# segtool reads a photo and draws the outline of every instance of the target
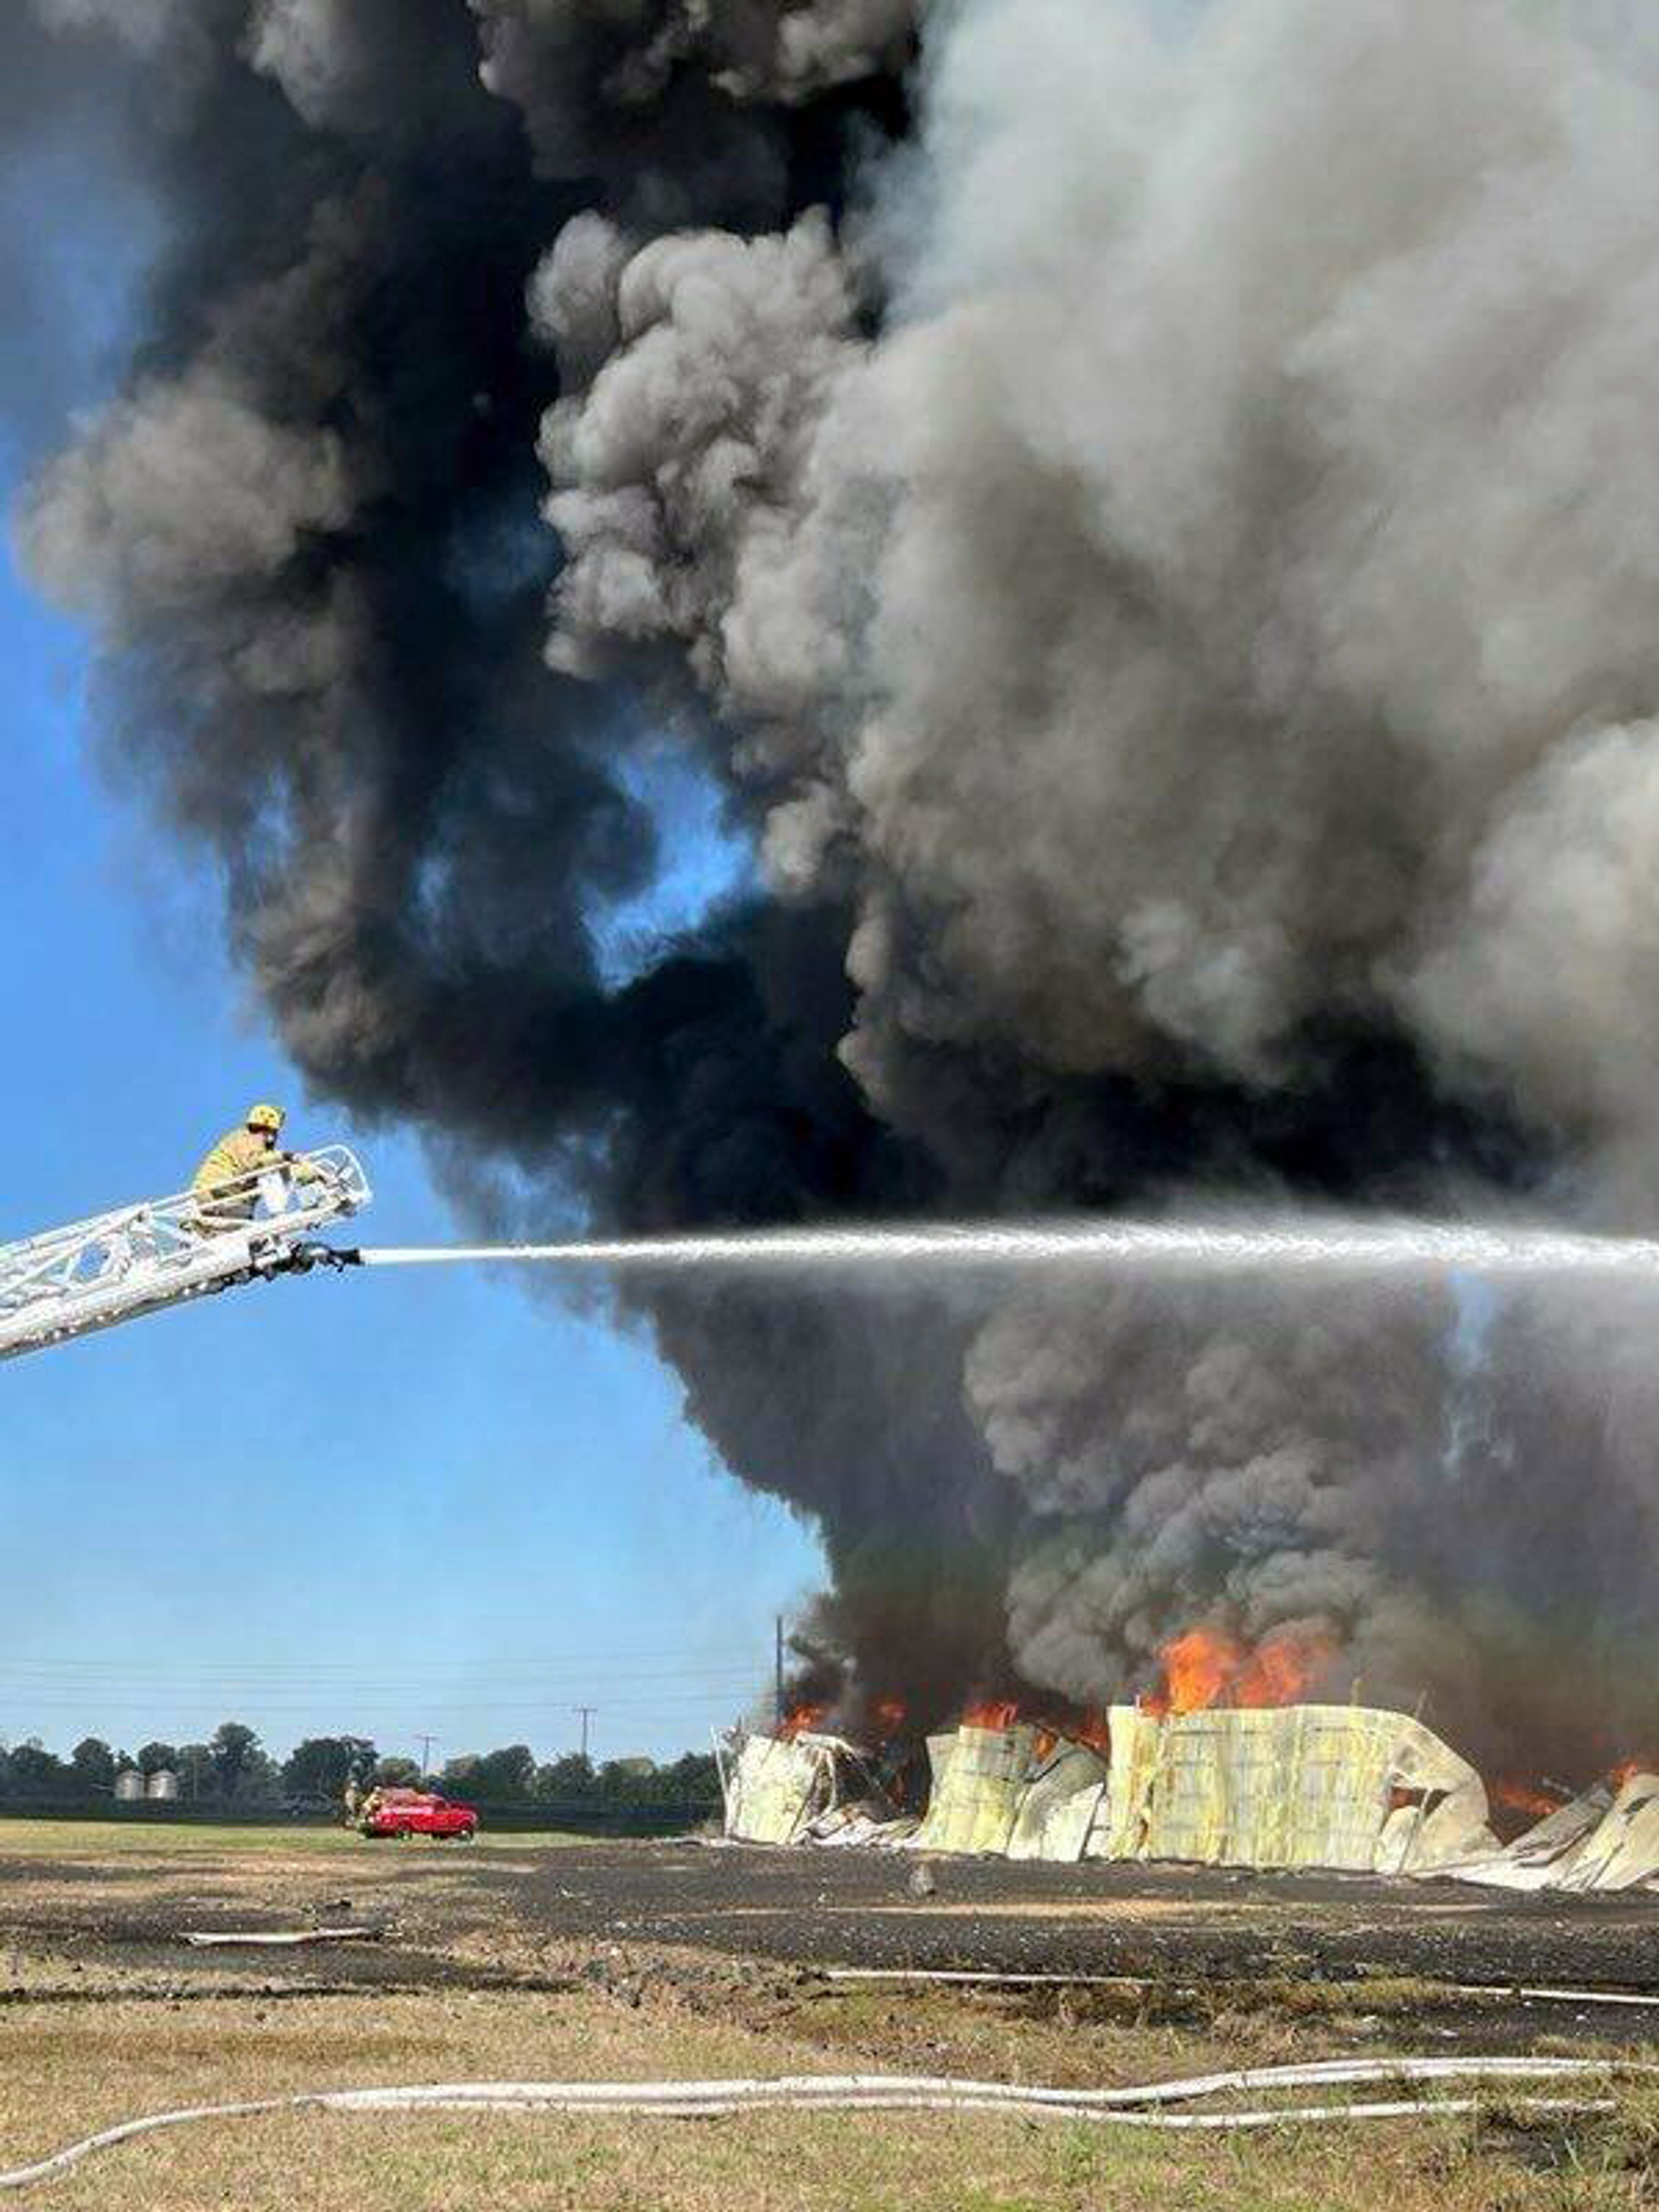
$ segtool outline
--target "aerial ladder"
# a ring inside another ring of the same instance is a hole
[[[314,1242],[319,1232],[354,1216],[373,1195],[362,1166],[347,1146],[333,1146],[289,1158],[238,1186],[142,1202],[0,1248],[0,1360],[13,1358],[238,1285],[356,1262],[356,1254]]]

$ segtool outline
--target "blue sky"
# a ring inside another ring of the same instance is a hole
[[[444,1270],[260,1285],[2,1368],[6,1615],[0,1631],[0,1739],[185,1741],[239,1717],[279,1752],[306,1734],[349,1729],[399,1752],[434,1735],[436,1758],[522,1739],[544,1756],[571,1747],[587,1703],[596,1754],[677,1753],[741,1708],[769,1676],[773,1619],[819,1578],[810,1533],[726,1475],[680,1415],[678,1384],[645,1346],[492,1276]],[[6,864],[0,874],[0,1005],[7,1067],[0,1148],[0,1238],[19,1236],[184,1183],[204,1146],[258,1096],[287,1100],[299,1144],[355,1135],[337,1114],[306,1104],[223,951],[219,893],[93,765],[82,640],[33,599],[7,553],[0,560],[0,709]],[[683,918],[738,866],[705,795],[682,781],[666,789],[675,850],[662,887],[619,920],[614,959],[624,966],[664,918]],[[379,1243],[434,1241],[453,1227],[410,1138],[378,1134],[362,1145],[378,1195],[363,1231]],[[80,318],[71,395],[89,397],[118,294],[83,284],[84,240],[61,256],[66,309]],[[19,459],[0,448],[0,488],[10,505]]]

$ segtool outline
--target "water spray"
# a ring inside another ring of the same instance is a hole
[[[1255,1226],[1072,1219],[770,1229],[526,1243],[364,1248],[347,1256],[368,1267],[522,1263],[597,1271],[812,1267],[969,1269],[1089,1267],[1133,1273],[1407,1274],[1454,1272],[1498,1278],[1572,1276],[1659,1279],[1659,1240],[1606,1237],[1555,1231],[1346,1218]]]
[[[1240,1223],[1139,1222],[1086,1218],[769,1228],[518,1243],[347,1247],[319,1241],[316,1232],[338,1226],[368,1203],[372,1192],[362,1165],[344,1146],[305,1155],[297,1182],[273,1213],[214,1217],[194,1192],[141,1203],[0,1249],[0,1362],[243,1284],[329,1268],[521,1264],[592,1272],[786,1271],[950,1273],[1086,1269],[1139,1276],[1415,1276],[1459,1272],[1492,1279],[1589,1277],[1659,1282],[1659,1239],[1613,1237],[1550,1230],[1342,1217]]]

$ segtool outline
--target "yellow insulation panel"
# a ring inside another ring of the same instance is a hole
[[[1036,1729],[1022,1723],[1004,1730],[964,1726],[957,1732],[947,1755],[929,1741],[934,1757],[934,1787],[927,1814],[915,1840],[917,1849],[966,1853],[1004,1853],[1011,1843],[1036,1740]]]
[[[725,1832],[732,1840],[782,1844],[793,1841],[810,1809],[821,1770],[820,1754],[799,1743],[753,1734],[745,1740],[730,1775]]]

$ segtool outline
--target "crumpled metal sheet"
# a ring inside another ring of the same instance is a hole
[[[1552,1887],[1577,1891],[1617,1891],[1642,1886],[1659,1878],[1659,1776],[1644,1771],[1630,1777],[1620,1788],[1608,1812],[1576,1853],[1570,1867]]]
[[[1163,1726],[1157,1718],[1132,1705],[1113,1705],[1108,1715],[1110,1749],[1109,1780],[1105,1799],[1097,1814],[1085,1850],[1088,1856],[1111,1860],[1139,1857],[1146,1828],[1152,1793],[1158,1773],[1163,1746]]]
[[[1006,1853],[1012,1860],[1080,1861],[1108,1786],[1109,1764],[1090,1747],[1062,1739],[1039,1761],[1018,1798],[1015,1821]]]
[[[1127,1705],[1111,1709],[1109,1758],[1066,1739],[1055,1743],[1027,1723],[998,1729],[970,1725],[929,1740],[933,1788],[921,1826],[881,1820],[873,1804],[838,1790],[831,1741],[748,1739],[736,1761],[728,1790],[727,1834],[741,1840],[885,1844],[944,1853],[1006,1854],[1017,1859],[1159,1859],[1265,1869],[1323,1868],[1393,1873],[1431,1871],[1494,1850],[1484,1788],[1475,1771],[1414,1718],[1365,1706],[1303,1705],[1278,1709],[1214,1711],[1162,1718]],[[1621,1867],[1639,1860],[1649,1830],[1639,1823],[1607,1855]],[[1650,1816],[1659,1851],[1659,1802]]]
[[[726,1778],[725,1832],[730,1840],[779,1844],[793,1842],[822,1793],[823,1754],[811,1744],[750,1734],[741,1743]]]
[[[1380,1856],[1399,1867],[1421,1863],[1431,1844],[1429,1801],[1458,1795],[1467,1819],[1455,1825],[1460,1842],[1466,1842],[1468,1821],[1484,1830],[1486,1796],[1474,1771],[1414,1720],[1394,1712],[1352,1705],[1299,1705],[1274,1709],[1206,1711],[1172,1717],[1162,1723],[1159,1760],[1147,1796],[1146,1821],[1134,1856],[1268,1869],[1322,1868],[1374,1872]],[[1384,1841],[1391,1819],[1399,1820],[1391,1840]]]
[[[804,1831],[804,1839],[817,1846],[836,1849],[857,1848],[896,1849],[910,1842],[921,1825],[913,1815],[895,1814],[867,1802],[842,1805],[811,1820]]]
[[[934,1785],[928,1809],[914,1842],[917,1849],[963,1853],[1005,1853],[1012,1840],[1036,1743],[1038,1731],[1030,1724],[1019,1723],[1003,1730],[965,1725],[957,1730],[946,1753],[937,1738],[930,1740],[929,1751],[934,1760]]]
[[[1267,1869],[1326,1868],[1358,1871],[1425,1871],[1490,1842],[1486,1792],[1475,1771],[1414,1718],[1366,1707],[1304,1705],[1279,1709],[1216,1711],[1161,1718],[1127,1705],[1111,1709],[1109,1761],[1084,1746],[1062,1741],[1041,1759],[1021,1760],[1032,1730],[965,1730],[935,1750],[935,1796],[917,1843],[935,1850],[1002,1850],[1020,1858],[1166,1860]]]
[[[1556,1811],[1505,1848],[1477,1851],[1440,1869],[1460,1881],[1520,1891],[1607,1892],[1659,1886],[1659,1775],[1644,1771],[1629,1776],[1616,1791],[1600,1784]]]
[[[1523,1893],[1547,1888],[1601,1823],[1613,1803],[1613,1791],[1599,1786],[1557,1810],[1505,1848],[1492,1839],[1437,1870],[1454,1878]]]

